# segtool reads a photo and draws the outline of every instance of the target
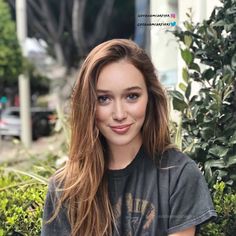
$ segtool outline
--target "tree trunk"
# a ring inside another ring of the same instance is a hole
[[[85,41],[83,25],[84,25],[84,15],[86,3],[86,0],[74,0],[72,16],[72,23],[73,37],[78,50],[80,56],[85,56],[86,52],[86,45]]]
[[[56,42],[54,46],[55,53],[56,59],[56,60],[60,66],[63,66],[65,64],[63,51],[60,43]]]
[[[101,42],[101,41],[106,35],[108,29],[108,25],[110,21],[107,19],[110,19],[112,13],[114,2],[114,0],[105,0],[102,7],[101,7],[96,19],[95,20],[95,25],[93,33],[90,37],[89,40],[89,46],[94,45],[94,42]]]

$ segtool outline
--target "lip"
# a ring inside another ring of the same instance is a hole
[[[111,126],[109,127],[113,130],[112,131],[118,134],[126,134],[124,133],[128,132],[129,128],[130,128],[131,124],[127,124],[127,125]]]

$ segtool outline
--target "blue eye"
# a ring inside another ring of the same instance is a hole
[[[103,96],[98,96],[97,100],[100,104],[104,104],[108,103],[110,99],[109,98],[108,96],[102,95]]]
[[[136,93],[132,93],[128,95],[127,98],[128,100],[133,101],[137,100],[140,96],[141,95]]]

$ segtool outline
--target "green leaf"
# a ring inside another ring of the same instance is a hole
[[[216,84],[216,88],[218,92],[218,95],[220,93],[221,94],[225,87],[222,81],[223,80],[218,80],[218,82]]]
[[[189,67],[189,69],[195,70],[199,72],[200,74],[200,68],[198,64],[196,63],[191,63]]]
[[[228,113],[229,114],[223,114],[221,118],[221,122],[225,123],[231,121],[232,117],[232,114]]]
[[[188,13],[186,13],[186,16],[189,18],[192,16]]]
[[[185,93],[186,98],[189,100],[191,92],[191,83],[188,83]]]
[[[236,181],[236,174],[232,174],[231,176],[230,174],[230,179],[233,179],[231,180]]]
[[[224,75],[229,75],[230,77],[234,77],[234,72],[231,67],[230,65],[224,65],[223,70],[223,75],[226,76]]]
[[[200,130],[201,135],[204,140],[208,140],[213,136],[214,132],[214,130],[210,127],[205,127]]]
[[[225,134],[231,133],[233,135],[235,129],[236,131],[236,122],[230,122],[230,121],[229,119],[228,124],[229,125],[225,126],[225,131],[224,129]]]
[[[188,35],[184,35],[184,41],[185,45],[189,48],[191,46],[192,42],[192,37]]]
[[[212,26],[208,26],[207,29],[207,34],[212,37],[216,39],[217,39],[217,34],[216,30],[214,30]]]
[[[232,134],[232,138],[231,136],[229,142],[231,145],[236,144],[236,130],[233,135]]]
[[[227,100],[230,96],[230,95],[234,93],[234,89],[232,85],[232,87],[229,86],[229,88],[228,86],[224,92],[223,97],[223,101]]]
[[[182,149],[182,119],[181,116],[177,125],[177,127],[174,138],[174,142],[181,151]]]
[[[226,167],[228,168],[231,167],[231,166],[236,164],[236,155],[232,155],[234,156],[230,156],[227,161],[226,163]]]
[[[193,25],[187,21],[183,22],[184,25],[187,30],[192,31],[193,27]]]
[[[227,139],[224,137],[219,137],[215,139],[215,143],[218,142],[218,143],[226,145],[225,144],[227,143]]]
[[[202,77],[207,80],[209,80],[213,78],[215,74],[215,72],[210,68],[208,69],[207,69],[204,71],[203,72]]]
[[[184,92],[186,91],[187,86],[183,83],[182,82],[179,84],[179,88]]]
[[[176,90],[172,91],[169,91],[170,95],[174,98],[181,100],[184,100],[184,98],[183,94]]]
[[[225,168],[225,164],[223,160],[219,159],[221,160],[210,160],[206,161],[204,167],[208,169],[208,168],[212,168],[212,167],[221,169]]]
[[[235,53],[232,58],[231,61],[231,63],[232,69],[236,70],[236,53]]]
[[[229,84],[231,84],[233,81],[234,80],[233,75],[231,77],[231,74],[224,74],[222,77],[222,81],[224,81],[224,83]]]
[[[223,170],[217,170],[218,176],[222,178],[223,177],[227,176],[228,174],[228,172]]]
[[[208,183],[209,183],[212,177],[212,172],[210,167],[206,161],[204,164],[205,177]]]
[[[180,100],[175,98],[173,98],[173,105],[174,109],[182,112],[187,108],[187,105],[184,100]]]
[[[183,94],[178,91],[174,90],[175,91],[169,91],[169,93],[172,97],[173,108],[176,110],[183,112],[186,107],[187,109],[187,105],[185,101],[184,102],[184,98]]]
[[[206,150],[207,146],[208,148],[208,143],[203,143],[201,146],[202,149],[205,150]]]
[[[234,23],[230,24],[226,24],[224,27],[224,28],[226,32],[230,32],[233,28],[235,25]]]
[[[209,149],[209,153],[217,157],[221,158],[225,157],[229,150],[229,148],[224,146],[214,145],[213,147]]]
[[[189,77],[188,71],[187,68],[183,68],[182,71],[182,77],[185,82],[188,83]]]
[[[221,95],[217,92],[219,91],[214,90],[210,92],[209,93],[210,97],[218,104],[221,102]]]
[[[192,54],[189,50],[190,49],[183,49],[185,50],[181,49],[181,55],[183,59],[187,65],[191,65],[189,64],[191,63],[193,59],[193,55]]]
[[[236,10],[235,1],[236,0],[232,1],[232,7],[227,9],[226,12],[227,15],[234,14],[236,14]],[[234,2],[234,6],[233,4]]]
[[[193,97],[192,95],[190,102],[192,107],[193,105],[194,107],[194,109],[196,110],[200,109],[199,108],[196,103],[198,102],[196,101],[198,97],[198,95],[194,95]]]
[[[214,27],[220,27],[225,25],[227,23],[223,20],[220,20],[213,24]]]
[[[219,111],[219,105],[215,102],[212,103],[208,105],[206,105],[206,107],[210,112],[210,110],[214,112],[214,115],[217,115]]]

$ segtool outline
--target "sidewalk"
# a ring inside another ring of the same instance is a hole
[[[39,158],[45,157],[47,153],[51,152],[56,154],[61,148],[61,146],[63,142],[63,138],[62,134],[55,134],[55,135],[47,137],[43,137],[34,142],[32,142],[32,146],[28,149],[23,146],[18,140],[1,140],[0,143],[0,164],[4,163],[5,162],[12,163],[16,163],[23,162],[27,160],[33,156],[35,156]]]

